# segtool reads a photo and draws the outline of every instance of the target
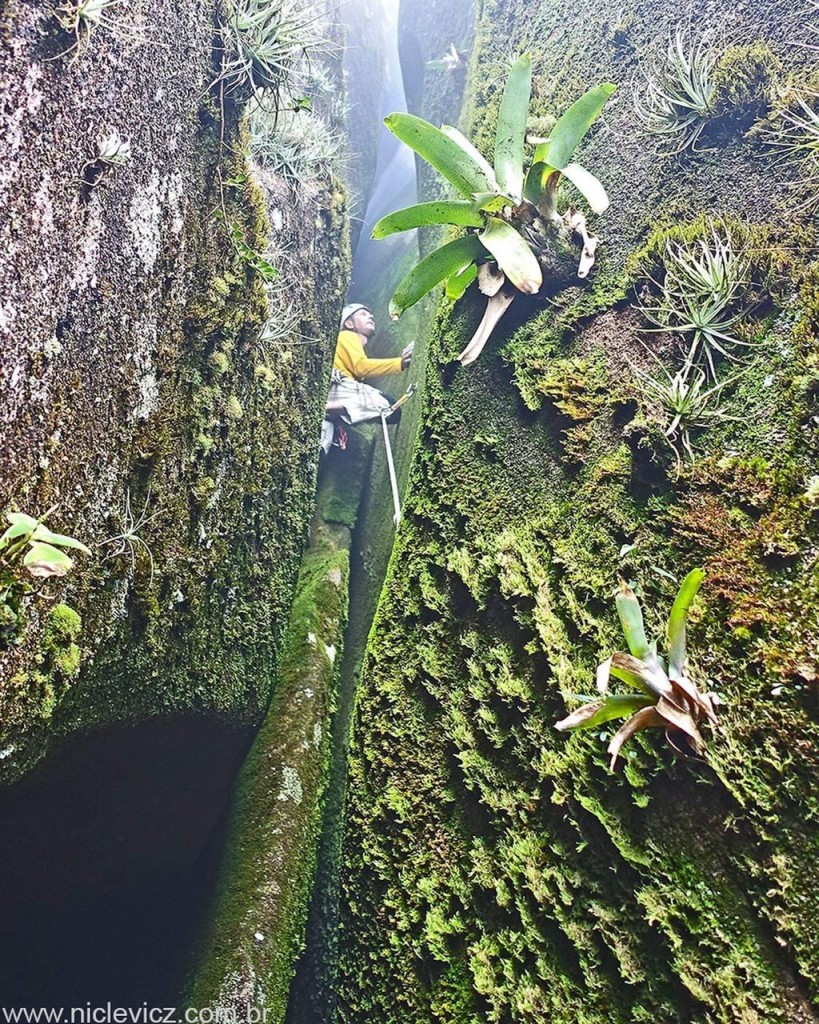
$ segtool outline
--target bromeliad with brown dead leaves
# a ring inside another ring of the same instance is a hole
[[[701,692],[688,674],[686,651],[686,630],[689,608],[704,578],[703,569],[693,569],[682,581],[667,622],[667,663],[657,652],[657,643],[647,641],[640,604],[632,588],[621,581],[616,598],[617,609],[629,651],[618,651],[597,668],[597,688],[603,698],[593,698],[555,725],[559,730],[590,729],[616,719],[627,718],[610,742],[608,749],[613,767],[624,743],[638,732],[650,728],[664,728],[667,743],[676,754],[702,756],[705,750],[705,742],[699,730],[700,723],[705,719],[716,725],[713,695]],[[609,687],[612,677],[627,685],[629,693],[609,693]]]

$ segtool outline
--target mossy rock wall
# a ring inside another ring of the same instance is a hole
[[[559,295],[556,306],[518,300],[478,363],[464,370],[452,362],[481,317],[475,297],[440,311],[431,341],[422,429],[403,521],[364,664],[352,746],[344,850],[339,1019],[348,1024],[438,1022],[804,1022],[819,1018],[817,943],[819,728],[817,724],[817,392],[819,388],[819,287],[810,219],[798,214],[788,184],[795,174],[748,130],[767,113],[764,88],[773,66],[782,83],[808,74],[802,14],[787,4],[698,3],[692,13],[695,27],[720,25],[741,71],[764,41],[774,59],[750,92],[730,98],[731,116],[714,118],[698,155],[658,158],[635,120],[629,86],[633,74],[660,48],[679,13],[674,4],[593,2],[580,13],[570,3],[486,2],[482,5],[464,119],[481,148],[489,153],[503,74],[495,69],[504,53],[529,46],[536,56],[534,113],[560,112],[590,86],[609,79],[621,88],[577,157],[606,183],[613,206],[597,223],[601,255],[589,285]],[[696,462],[679,464],[645,408],[632,367],[676,358],[669,341],[641,333],[647,322],[636,307],[667,240],[702,237],[716,222],[752,261],[743,336],[757,347],[725,398],[730,416],[696,437]],[[676,761],[658,733],[643,733],[613,772],[599,733],[566,735],[553,729],[579,694],[593,692],[595,665],[623,645],[612,597],[619,576],[636,583],[653,634],[659,635],[679,579],[698,564],[708,575],[692,617],[689,641],[693,676],[721,696],[720,727],[709,730],[707,762]]]
[[[153,5],[149,19],[127,4],[109,9],[110,27],[98,27],[69,54],[74,36],[60,29],[51,4],[14,2],[3,6],[0,67],[4,104],[0,119],[1,290],[4,447],[0,459],[1,508],[48,516],[48,525],[85,542],[92,549],[65,578],[24,584],[20,567],[4,573],[3,647],[0,651],[0,771],[6,780],[18,776],[42,755],[52,737],[115,722],[194,711],[258,723],[268,701],[314,499],[319,427],[336,323],[349,271],[343,192],[329,181],[296,197],[282,180],[250,173],[241,110],[212,85],[218,73],[216,3],[188,1]],[[61,603],[80,614],[83,629],[67,641],[67,657],[50,653],[48,625],[53,608]],[[130,160],[99,175],[95,143],[114,129],[131,144]],[[278,293],[263,281],[248,253],[267,253],[288,281]],[[263,323],[290,315],[294,315],[291,334],[265,345],[258,342]]]
[[[243,767],[232,811],[229,845],[211,918],[210,932],[189,996],[190,1006],[230,1008],[238,1020],[253,1019],[252,1013],[265,1009],[267,1021],[283,1022],[294,961],[303,941],[329,757],[330,723],[346,624],[349,551],[323,540],[305,553],[278,676],[275,695],[264,724]]]

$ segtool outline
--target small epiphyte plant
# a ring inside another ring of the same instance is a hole
[[[98,137],[95,144],[95,155],[84,164],[81,170],[81,178],[84,184],[91,188],[97,187],[108,175],[131,159],[131,145],[128,139],[121,136],[116,128],[112,128],[107,134]]]
[[[653,305],[641,305],[641,311],[654,326],[648,330],[681,334],[686,339],[688,347],[684,367],[686,374],[699,361],[704,362],[713,379],[717,379],[715,357],[720,356],[734,362],[737,347],[750,347],[750,343],[738,337],[735,329],[750,310],[738,305],[743,289],[749,282],[750,260],[735,247],[727,227],[722,232],[713,226],[709,236],[689,243],[666,242],[663,258],[665,273],[663,283],[657,284],[659,296]]]
[[[819,93],[809,91],[797,92],[791,96],[792,102],[779,108],[771,125],[762,130],[762,135],[767,143],[778,150],[780,158],[789,164],[797,171],[800,179],[792,184],[799,197],[799,211],[809,213],[819,207]]]
[[[10,525],[0,537],[0,566],[11,568],[22,559],[22,564],[32,576],[43,578],[64,576],[73,566],[73,561],[62,548],[74,549],[90,555],[91,551],[79,541],[71,537],[53,532],[46,527],[43,521],[49,513],[40,520],[21,512],[7,512],[6,518]]]
[[[224,209],[216,209],[213,215],[215,219],[225,225],[233,249],[247,267],[257,273],[265,283],[271,283],[276,281],[279,275],[279,271],[270,261],[266,255],[253,248],[248,242],[242,225],[234,221],[227,223]],[[232,185],[236,182],[225,182],[224,185]]]
[[[682,462],[682,453],[694,462],[694,454],[690,432],[697,428],[702,429],[730,418],[724,409],[718,405],[719,396],[723,389],[734,381],[733,377],[705,389],[706,375],[702,370],[693,371],[682,369],[672,376],[663,368],[661,379],[635,367],[643,395],[647,403],[657,410],[664,434],[674,451],[679,469]]]
[[[263,107],[256,107],[251,113],[249,121],[251,155],[262,165],[282,175],[292,186],[297,197],[302,196],[309,185],[335,168],[340,157],[342,138],[326,117],[307,107],[300,109],[290,109],[275,113]]]
[[[278,347],[287,343],[291,343],[295,340],[304,341],[299,332],[300,320],[300,313],[296,303],[286,301],[279,296],[272,296],[270,303],[270,315],[262,326],[258,336],[258,343],[265,360],[269,362],[268,346]]]
[[[130,489],[127,488],[121,532],[100,542],[99,546],[116,545],[106,556],[106,560],[127,554],[130,556],[131,572],[135,571],[137,554],[140,549],[147,555],[150,569],[149,585],[153,585],[154,571],[154,559],[151,549],[139,532],[164,513],[165,509],[158,509],[149,515],[148,511],[152,492],[148,491],[142,512],[137,518],[132,511]]]
[[[670,155],[676,155],[688,150],[696,150],[698,141],[712,113],[715,93],[714,71],[718,56],[707,34],[695,40],[687,29],[678,26],[669,35],[666,50],[661,60],[632,82],[632,91],[635,113],[643,128],[649,133],[658,137],[664,150]]]
[[[427,61],[426,66],[432,70],[446,71],[448,73],[452,73],[465,67],[468,54],[468,50],[464,48],[457,48],[454,43],[450,43],[448,50],[445,52],[442,58]]]
[[[227,16],[222,28],[221,71],[214,84],[221,84],[227,93],[237,92],[246,98],[272,97],[271,108],[278,109],[281,88],[299,62],[310,50],[320,46],[320,41],[315,30],[316,16],[299,0],[227,0]]]
[[[704,719],[717,724],[713,695],[701,692],[687,672],[686,633],[688,612],[704,578],[703,569],[693,569],[684,579],[673,603],[667,624],[667,662],[657,654],[657,643],[647,640],[639,601],[631,587],[622,582],[616,595],[616,605],[629,652],[618,651],[599,666],[597,672],[597,690],[601,696],[589,698],[581,707],[555,725],[560,731],[597,728],[610,721],[627,718],[608,745],[612,769],[624,743],[638,732],[650,728],[664,728],[667,743],[676,754],[703,756],[705,743],[698,727]],[[629,687],[629,693],[609,693],[609,684],[613,677]]]
[[[113,27],[113,23],[108,17],[109,11],[123,0],[69,0],[55,9],[54,14],[60,26],[64,31],[73,33],[75,41],[60,57],[73,52],[72,62],[88,47],[93,30],[99,26]]]
[[[261,253],[252,248],[247,242],[242,227],[234,221],[230,226],[230,235],[235,251],[249,268],[253,270],[266,282],[274,281],[278,276],[278,269]]]
[[[446,125],[439,129],[418,117],[405,113],[392,113],[385,118],[385,126],[455,186],[461,199],[422,203],[395,212],[379,220],[373,231],[374,238],[429,225],[451,225],[468,229],[466,234],[441,246],[422,260],[400,283],[390,303],[390,316],[397,318],[443,281],[449,298],[457,301],[477,277],[479,289],[488,296],[487,309],[479,328],[458,359],[465,365],[477,358],[501,316],[518,292],[536,294],[543,284],[542,263],[554,257],[555,243],[564,245],[576,235],[583,245],[576,276],[585,279],[594,261],[598,239],[588,232],[585,215],[570,206],[562,215],[557,208],[559,182],[566,177],[584,197],[595,214],[606,211],[609,201],[603,186],[595,176],[571,159],[616,87],[607,83],[591,88],[556,121],[547,139],[538,139],[528,172],[524,168],[527,117],[531,92],[532,60],[526,53],[513,64],[501,99],[494,148],[494,167],[457,129]]]

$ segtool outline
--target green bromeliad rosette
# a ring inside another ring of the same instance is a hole
[[[477,279],[479,289],[488,296],[487,310],[479,328],[458,358],[465,365],[477,359],[495,326],[517,293],[537,294],[548,277],[555,274],[555,251],[578,238],[582,246],[576,277],[585,278],[593,264],[599,239],[588,231],[585,215],[573,207],[558,212],[558,187],[565,177],[576,187],[595,214],[603,213],[610,203],[603,186],[595,176],[571,158],[617,86],[606,82],[589,90],[557,120],[548,138],[528,139],[536,147],[526,170],[526,127],[531,90],[532,66],[530,55],[522,55],[513,65],[501,100],[495,141],[493,166],[457,129],[446,125],[439,129],[425,120],[406,113],[394,113],[385,118],[385,126],[453,184],[460,198],[418,204],[387,215],[374,226],[374,239],[422,226],[449,225],[466,229],[466,234],[446,242],[423,259],[399,284],[389,308],[394,319],[439,284],[445,283],[447,297],[454,301]],[[560,286],[565,287],[573,280],[569,277]]]

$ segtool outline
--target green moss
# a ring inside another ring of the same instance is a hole
[[[813,243],[811,226],[754,222],[782,182],[761,153],[732,133],[718,151],[647,172],[643,138],[633,143],[611,109],[619,130],[591,141],[615,198],[606,222],[599,279],[521,324],[512,309],[496,340],[468,372],[447,366],[479,316],[469,299],[439,317],[433,336],[423,428],[404,521],[368,648],[353,743],[344,854],[339,1020],[345,1024],[503,1021],[602,1022],[787,1021],[815,1013],[817,961],[811,938],[817,907],[816,721],[808,646],[817,642],[816,514],[806,492],[816,464],[817,324],[816,281],[805,265]],[[701,437],[698,462],[675,479],[638,404],[630,364],[644,352],[633,295],[661,273],[665,242],[701,239],[717,222],[752,260],[749,288],[756,305],[745,327],[759,355],[729,396],[731,419]],[[623,771],[609,774],[603,734],[562,737],[553,729],[570,693],[593,693],[595,665],[622,642],[610,596],[620,575],[639,587],[652,637],[683,573],[702,563],[708,576],[692,616],[690,646],[695,677],[722,695],[721,728],[708,731],[709,763],[674,762],[658,736],[637,737]],[[497,96],[489,71],[500,47],[520,45],[520,26],[544,43],[535,86],[544,112],[558,92],[575,93],[584,68],[606,77],[616,59],[599,37],[600,17],[618,14],[610,4],[586,25],[570,20],[569,4],[484,3],[472,93],[475,111],[491,110],[478,142],[488,148]],[[747,15],[749,36],[762,35],[767,12]]]
[[[259,330],[269,314],[264,283],[236,252],[228,228],[235,223],[255,251],[268,250],[270,231],[263,192],[252,180],[237,111],[206,98],[189,112],[189,145],[174,156],[185,185],[185,222],[170,231],[170,211],[163,211],[163,237],[173,249],[174,272],[135,282],[104,274],[99,293],[107,303],[148,317],[138,345],[92,302],[76,323],[70,342],[81,346],[89,330],[104,353],[93,375],[58,372],[33,443],[50,464],[36,473],[15,462],[13,494],[26,508],[59,506],[59,519],[49,525],[89,540],[100,546],[94,559],[79,559],[68,579],[38,582],[38,597],[0,601],[11,646],[3,649],[0,683],[0,747],[14,747],[14,755],[0,760],[0,782],[27,772],[56,737],[161,715],[214,713],[245,726],[258,724],[268,703],[314,501],[318,433],[336,323],[349,271],[345,195],[336,183],[309,198],[310,216],[293,215],[287,197],[276,197],[288,218],[288,247],[300,271],[291,294],[304,326],[321,344],[270,351],[270,373],[257,378]],[[81,685],[65,686],[77,665],[77,651],[68,643],[51,661],[42,644],[47,610],[67,592],[83,620]],[[143,380],[159,389],[149,417],[137,413]],[[137,534],[149,549],[114,539],[142,518]],[[243,416],[228,422],[225,412],[236,411],[232,396],[241,403]],[[130,236],[126,225],[115,232],[114,249]],[[177,75],[174,88],[201,92],[201,82],[182,86]],[[189,75],[209,74],[194,61]],[[219,186],[230,179],[243,182],[240,187]]]
[[[216,480],[209,476],[205,476],[197,480],[193,487],[193,494],[196,501],[199,505],[207,506],[217,488]]]
[[[230,395],[226,401],[225,406],[225,414],[229,420],[240,420],[244,413],[241,402],[238,397],[234,395]]]
[[[68,605],[62,604],[56,604],[49,614],[44,633],[43,644],[46,651],[50,653],[77,640],[82,630],[82,620],[78,613]]]
[[[208,942],[189,995],[189,1005],[228,1005],[243,992],[252,992],[254,1004],[265,1008],[268,1021],[283,1022],[294,964],[303,939],[313,875],[322,796],[327,776],[329,753],[328,718],[333,705],[347,612],[348,552],[321,546],[305,554],[270,709],[240,775],[230,831],[230,840]]]
[[[728,46],[721,54],[715,69],[713,78],[715,91],[713,106],[718,115],[727,115],[740,122],[743,113],[758,117],[771,102],[774,85],[781,71],[782,64],[763,40],[756,40],[750,44]]]
[[[359,424],[347,429],[348,439],[346,451],[342,452],[332,449],[324,463],[318,495],[317,519],[326,524],[338,524],[351,529],[356,525],[361,499],[378,434],[381,428],[371,424]]]
[[[46,665],[51,674],[66,680],[73,679],[79,673],[81,657],[80,650],[76,642],[82,632],[82,620],[75,610],[64,604],[57,604],[51,610],[44,629],[42,642]],[[49,683],[51,693],[49,704],[52,710],[56,703],[56,695]]]
[[[230,365],[228,357],[223,351],[214,351],[209,357],[209,363],[217,374],[225,374],[229,369]]]

